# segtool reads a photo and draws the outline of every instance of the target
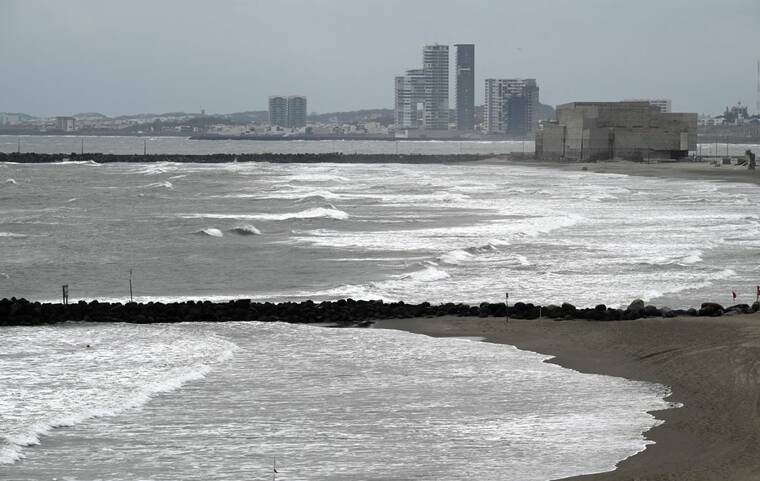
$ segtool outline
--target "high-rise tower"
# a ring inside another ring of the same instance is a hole
[[[473,130],[474,126],[474,95],[475,91],[474,72],[475,65],[474,52],[474,44],[456,44],[456,118],[458,130]]]
[[[428,130],[447,130],[449,121],[449,45],[435,45],[426,45],[423,50],[423,67],[425,82],[424,115],[424,127]]]

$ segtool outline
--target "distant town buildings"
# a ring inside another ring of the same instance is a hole
[[[62,116],[57,116],[56,119],[56,129],[61,131],[68,132],[72,132],[76,130],[76,120],[74,117]]]
[[[289,128],[300,128],[305,127],[307,114],[307,100],[305,96],[270,96],[269,101],[269,125]]]
[[[488,134],[503,134],[523,136],[536,131],[538,126],[539,90],[535,79],[485,79],[484,131]]]
[[[456,129],[462,131],[470,131],[474,129],[475,104],[475,55],[474,44],[456,44],[456,77]]]
[[[577,102],[556,106],[556,122],[545,123],[542,130],[536,132],[536,156],[541,159],[596,160],[619,158],[633,160],[645,160],[651,158],[667,158],[676,159],[686,157],[690,151],[695,151],[697,142],[697,113],[664,113],[656,106],[647,101],[624,101],[620,102]]]
[[[652,105],[658,107],[662,113],[668,113],[672,112],[672,101],[669,99],[627,99],[626,102],[648,102]]]
[[[16,125],[20,123],[20,116],[17,114],[0,114],[0,125],[7,126],[12,126]]]

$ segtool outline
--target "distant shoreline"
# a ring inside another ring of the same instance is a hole
[[[375,327],[401,330],[438,337],[482,337],[488,342],[508,344],[531,351],[554,356],[549,362],[582,372],[609,375],[665,385],[671,388],[670,401],[683,403],[683,407],[652,412],[655,417],[666,422],[644,433],[646,438],[655,442],[641,452],[618,463],[615,471],[566,478],[575,481],[716,481],[755,481],[760,470],[760,404],[760,379],[757,375],[760,364],[760,313],[733,317],[698,317],[654,318],[617,322],[556,321],[546,320],[506,322],[495,318],[458,317],[395,319],[379,321]]]

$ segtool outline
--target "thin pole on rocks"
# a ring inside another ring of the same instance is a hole
[[[506,317],[506,323],[509,323],[509,294],[507,291],[505,297]]]
[[[132,269],[130,269],[129,272],[129,281],[130,299],[130,303],[134,302],[133,301],[133,297],[132,278]]]
[[[147,139],[144,139],[144,156],[148,155],[147,154]]]
[[[68,285],[62,285],[62,303],[67,306],[69,297],[68,292]]]

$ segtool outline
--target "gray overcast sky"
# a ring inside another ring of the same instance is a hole
[[[756,60],[760,57],[760,0],[373,0],[222,0],[216,1],[0,0],[0,111],[48,115],[95,111],[110,114],[199,110],[202,105],[209,113],[264,109],[271,94],[307,94],[310,111],[322,112],[393,106],[393,77],[421,64],[421,46],[427,43],[476,43],[476,102],[483,102],[483,79],[491,77],[537,77],[542,101],[553,105],[576,100],[613,100],[637,97],[672,97],[674,110],[718,113],[738,100],[755,107]]]

